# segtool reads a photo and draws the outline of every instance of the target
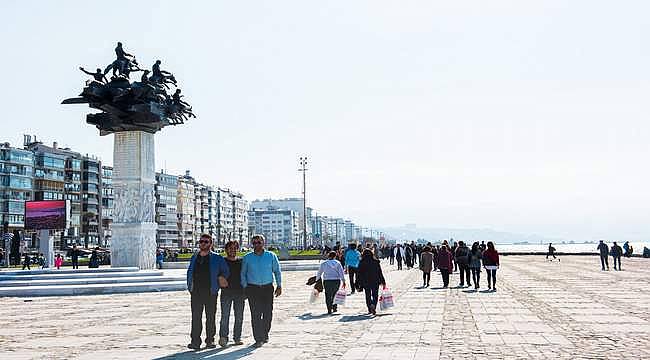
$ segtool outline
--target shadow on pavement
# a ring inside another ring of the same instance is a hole
[[[344,316],[339,319],[339,322],[348,322],[359,321],[368,320],[374,318],[375,316],[368,314],[363,314],[361,315],[348,315]]]
[[[309,313],[305,313],[296,317],[301,320],[309,320],[320,319],[332,316],[333,314],[331,315],[326,313],[318,315],[312,315],[312,314],[310,311]]]
[[[200,359],[216,359],[233,360],[242,358],[247,356],[252,353],[256,349],[251,346],[245,347],[232,352],[221,354],[224,350],[226,350],[230,347],[199,351],[193,351],[189,350],[166,356],[153,359],[155,360]]]

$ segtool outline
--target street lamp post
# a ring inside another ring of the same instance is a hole
[[[301,168],[297,171],[301,171],[303,175],[303,232],[303,250],[307,250],[307,233],[306,224],[307,226],[306,219],[306,172],[308,169],[306,168],[307,164],[307,156],[303,157],[300,157],[299,162]]]

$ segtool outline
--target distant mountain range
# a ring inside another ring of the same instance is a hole
[[[441,228],[419,228],[412,225],[398,227],[390,227],[379,229],[391,237],[400,240],[410,240],[424,239],[427,241],[435,242],[451,238],[458,241],[470,242],[477,241],[492,241],[499,244],[516,244],[514,243],[545,244],[550,242],[557,243],[561,242],[565,239],[548,237],[532,234],[522,234],[505,232],[488,229],[463,229]]]

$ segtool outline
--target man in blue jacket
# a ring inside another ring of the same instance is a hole
[[[206,336],[205,340],[207,348],[216,348],[214,341],[216,330],[216,324],[215,320],[217,299],[218,292],[221,287],[228,287],[227,280],[226,280],[229,275],[229,268],[223,257],[212,251],[212,237],[207,234],[202,234],[199,241],[199,251],[192,256],[187,272],[187,286],[191,296],[192,325],[191,326],[191,342],[187,347],[194,350],[200,350],[202,327],[201,321],[204,309],[206,316]]]
[[[361,255],[357,248],[357,244],[352,243],[348,245],[348,248],[345,253],[345,263],[347,267],[349,277],[349,281],[352,289],[351,292],[353,295],[355,292],[355,274],[357,274]]]

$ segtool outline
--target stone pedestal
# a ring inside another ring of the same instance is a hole
[[[52,268],[54,265],[54,239],[50,234],[50,230],[40,230],[38,234],[39,240],[39,252],[44,255],[45,261],[45,268]]]
[[[153,269],[155,265],[156,242],[155,203],[154,187],[155,183],[154,134],[140,131],[126,131],[114,133],[114,164],[113,174],[114,208],[112,228],[111,251],[111,266],[116,267],[137,267],[141,269]]]

